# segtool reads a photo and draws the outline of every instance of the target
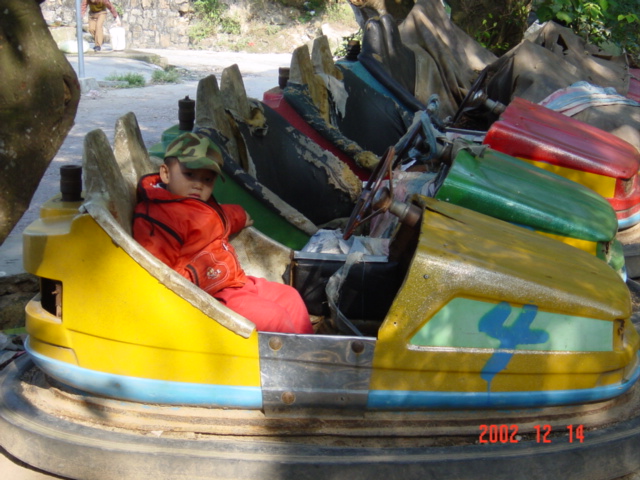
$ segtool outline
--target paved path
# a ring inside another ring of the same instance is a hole
[[[109,138],[113,138],[115,123],[119,117],[131,111],[135,113],[147,148],[160,141],[162,132],[178,122],[178,101],[186,96],[196,99],[197,79],[213,73],[219,79],[223,69],[236,63],[242,72],[248,96],[261,99],[263,92],[278,84],[278,68],[290,65],[290,54],[251,54],[201,51],[145,49],[136,52],[162,57],[166,63],[193,71],[192,79],[179,84],[153,85],[142,88],[124,89],[102,89],[83,94],[76,115],[75,124],[46,172],[32,200],[30,207],[0,248],[0,277],[23,273],[21,234],[25,227],[38,217],[38,209],[46,200],[59,191],[59,169],[64,164],[82,164],[83,139],[87,132],[97,128],[102,129]],[[161,67],[128,57],[140,57],[134,52],[114,52],[110,53],[88,54],[84,56],[85,76],[101,80],[113,74],[140,73],[149,81],[153,72]],[[78,57],[69,56],[70,63],[78,70]]]

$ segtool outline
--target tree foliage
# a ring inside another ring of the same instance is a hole
[[[532,0],[504,0],[500,2],[493,0],[446,0],[451,9],[451,20],[486,48],[498,55],[508,50],[520,42],[527,27],[527,21],[532,5]]]
[[[632,0],[541,0],[537,6],[536,13],[540,21],[553,20],[570,28],[577,34],[583,37],[590,43],[601,46],[608,43],[613,44],[629,53],[637,59],[640,52],[638,33],[640,26],[640,1]]]
[[[640,1],[636,0],[501,0],[443,0],[450,9],[452,21],[486,48],[499,55],[519,43],[528,26],[528,20],[533,10],[541,22],[552,20],[570,28],[591,43],[600,46],[607,44],[616,46],[630,54],[633,63],[637,64],[640,54],[640,39],[638,35],[640,28]],[[362,9],[368,8],[379,13],[391,13],[398,21],[402,21],[416,0],[347,0],[353,5]],[[330,0],[313,0],[322,3]]]

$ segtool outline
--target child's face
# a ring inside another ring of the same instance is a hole
[[[174,195],[197,198],[206,202],[211,197],[217,175],[214,171],[207,169],[187,169],[180,161],[174,161],[170,165],[162,164],[160,168],[160,176],[162,181],[167,185],[167,189]]]

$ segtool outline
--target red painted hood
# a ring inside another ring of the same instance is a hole
[[[487,133],[484,143],[501,152],[518,157],[546,162],[574,169],[621,179],[628,179],[637,174],[640,168],[640,152],[631,144],[610,133],[526,100],[516,97],[509,105],[498,121],[493,124]]]

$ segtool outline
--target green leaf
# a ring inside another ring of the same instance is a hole
[[[549,20],[553,18],[554,16],[554,12],[549,7],[545,6],[541,6],[536,10],[536,14],[541,22],[544,22]]]
[[[588,13],[588,15],[592,18],[598,18],[602,16],[602,12],[601,7],[593,3],[586,3],[584,6],[584,11]]]
[[[574,18],[573,16],[566,12],[559,12],[556,14],[556,18],[557,18],[563,22],[569,24],[573,22]]]

